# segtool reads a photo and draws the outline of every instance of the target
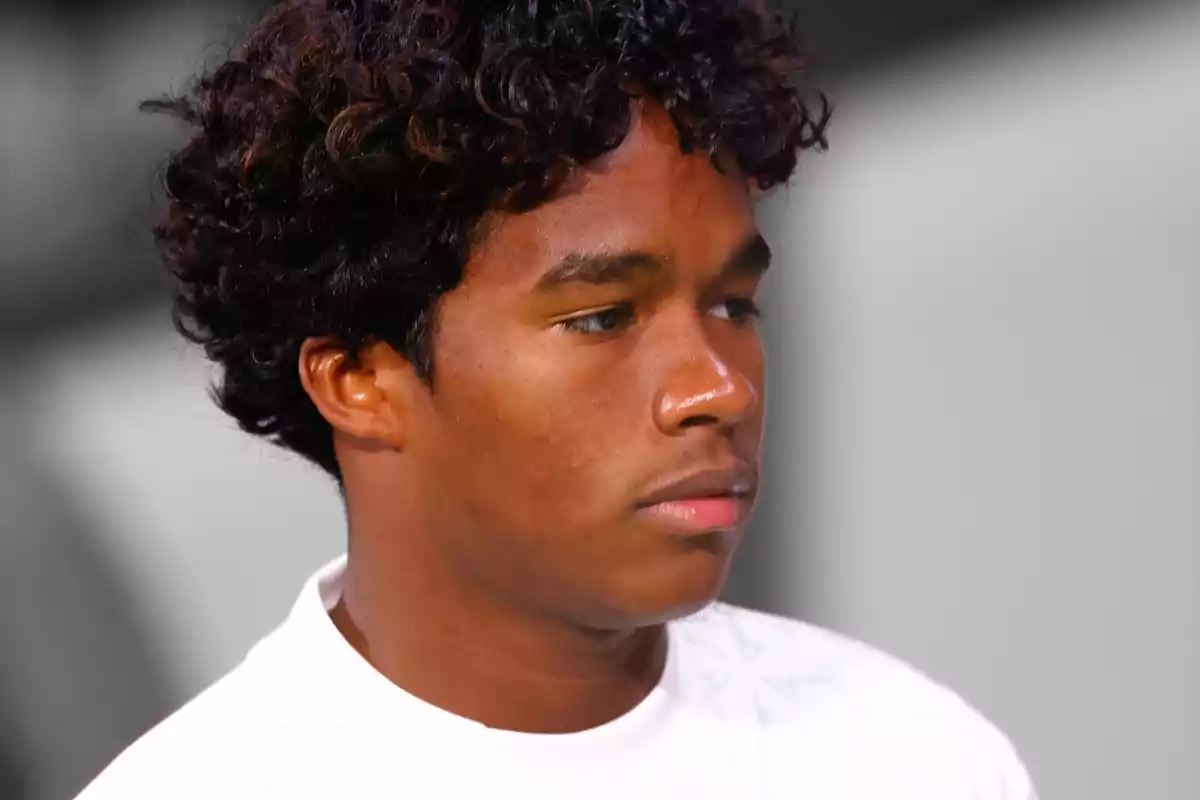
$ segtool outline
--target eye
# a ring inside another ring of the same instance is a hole
[[[559,321],[555,324],[568,332],[592,335],[615,332],[629,326],[635,317],[632,305],[623,303]]]
[[[736,324],[746,325],[763,316],[761,310],[752,297],[731,297],[723,300],[714,307],[717,317],[730,320]]]

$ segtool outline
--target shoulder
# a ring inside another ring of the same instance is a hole
[[[710,668],[723,667],[735,672],[744,681],[754,684],[771,683],[782,687],[868,690],[872,693],[907,684],[922,688],[932,686],[931,682],[902,661],[851,637],[798,620],[721,603],[716,603],[674,624],[674,637],[688,653],[689,659]]]
[[[760,725],[772,736],[803,752],[824,752],[831,760],[852,752],[857,764],[875,763],[880,774],[924,774],[918,779],[924,787],[934,780],[972,788],[956,796],[977,800],[1036,800],[1027,771],[1009,740],[998,728],[954,691],[930,678],[904,661],[845,635],[796,620],[719,603],[680,623],[678,636],[691,657],[710,670],[720,662]],[[929,788],[927,797],[955,796]]]
[[[289,686],[272,661],[255,659],[253,655],[134,742],[85,788],[77,800],[115,800],[133,797],[169,797],[189,800],[216,797],[232,798],[270,796],[272,787],[267,784],[276,767],[290,759],[289,754],[297,752],[293,741],[302,726],[294,724],[301,698]]]

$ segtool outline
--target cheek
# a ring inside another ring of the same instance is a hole
[[[494,340],[479,345],[472,360],[454,359],[454,351],[446,352],[445,374],[439,378],[437,393],[445,456],[458,464],[450,465],[462,477],[464,491],[481,494],[477,499],[490,506],[490,513],[523,519],[551,512],[576,518],[594,515],[612,503],[612,493],[622,491],[621,459],[629,453],[615,439],[629,424],[622,400],[608,383],[598,385],[580,363],[564,365],[562,352],[552,353],[534,341],[511,347]]]

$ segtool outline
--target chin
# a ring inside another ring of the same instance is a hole
[[[681,540],[679,551],[625,572],[615,587],[607,605],[625,619],[622,627],[642,627],[659,624],[690,615],[715,601],[725,586],[733,556],[734,542],[728,534],[714,533]]]

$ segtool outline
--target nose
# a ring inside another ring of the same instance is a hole
[[[722,358],[707,344],[701,351],[686,359],[673,373],[660,389],[656,397],[655,420],[660,430],[669,435],[680,435],[691,427],[711,426],[724,429],[731,428],[758,409],[759,393],[751,379]]]

